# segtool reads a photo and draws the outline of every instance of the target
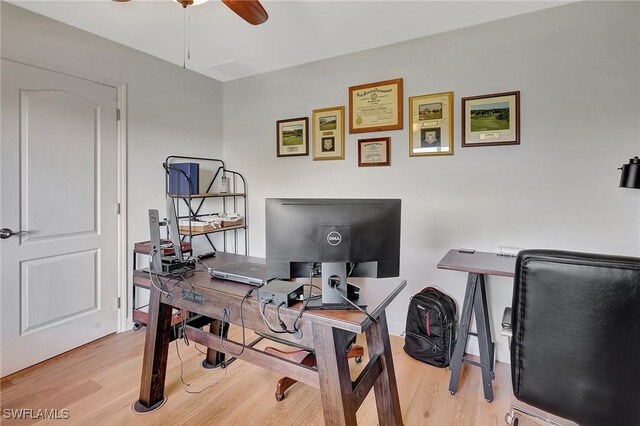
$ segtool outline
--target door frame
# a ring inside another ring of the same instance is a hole
[[[128,133],[127,110],[127,83],[102,76],[85,75],[53,65],[36,63],[4,56],[0,56],[1,59],[40,69],[57,73],[84,80],[116,89],[117,93],[116,106],[120,113],[116,131],[117,143],[117,157],[116,172],[117,176],[116,189],[116,201],[120,206],[120,212],[117,218],[117,295],[119,302],[117,312],[118,319],[117,326],[118,333],[131,329],[133,325],[133,318],[127,314],[131,312],[129,305],[131,301],[128,282],[133,272],[129,271],[128,254],[128,233],[127,160]]]

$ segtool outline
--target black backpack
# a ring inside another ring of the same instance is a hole
[[[444,367],[449,366],[456,340],[457,323],[456,316],[456,304],[451,297],[432,287],[427,287],[412,297],[410,301],[407,316],[405,332],[405,343],[404,348],[405,352],[414,358],[437,367]]]

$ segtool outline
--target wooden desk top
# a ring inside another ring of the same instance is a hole
[[[192,287],[195,292],[206,294],[207,304],[215,304],[219,305],[222,298],[232,300],[238,304],[252,286],[240,283],[212,278],[200,264],[192,275],[185,279],[189,283],[181,283],[180,287],[187,289]],[[350,278],[349,281],[361,287],[360,293],[367,306],[366,312],[375,317],[384,310],[406,285],[406,280],[398,278]],[[301,321],[323,324],[361,334],[372,322],[367,315],[355,310],[308,310],[303,314]],[[265,259],[255,257],[218,252],[214,258],[205,259],[203,262],[210,267],[218,267],[228,264],[244,261],[260,263],[265,263]],[[168,304],[195,312],[201,311],[197,305],[184,300],[167,300],[164,296],[161,301]],[[148,271],[134,271],[133,279],[135,284],[140,286],[149,287],[150,283]],[[258,311],[257,290],[247,300],[244,305],[245,314],[252,310]],[[283,318],[290,317],[295,318],[300,310],[302,302],[298,302],[289,309],[281,308]],[[299,279],[295,281],[307,283],[309,279]],[[320,286],[320,280],[314,279],[314,284]],[[309,290],[307,286],[305,293]]]
[[[456,249],[451,249],[436,266],[440,269],[445,269],[473,273],[510,277],[514,277],[516,257],[499,255],[495,253],[483,252],[463,253]]]

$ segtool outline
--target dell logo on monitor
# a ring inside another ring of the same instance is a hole
[[[330,245],[335,246],[339,245],[341,243],[342,237],[340,233],[336,231],[331,231],[327,236],[327,241]]]

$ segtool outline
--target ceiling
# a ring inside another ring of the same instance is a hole
[[[334,0],[296,1],[260,0],[270,16],[268,22],[258,26],[252,26],[240,18],[218,0],[210,0],[204,4],[187,8],[189,26],[186,33],[191,42],[185,43],[185,13],[180,5],[170,0],[133,0],[124,4],[108,0],[42,1],[13,0],[13,4],[98,35],[181,66],[186,62],[186,68],[221,81],[226,81],[417,38],[564,4],[570,1],[341,1]],[[185,60],[185,45],[189,46],[190,58]]]

